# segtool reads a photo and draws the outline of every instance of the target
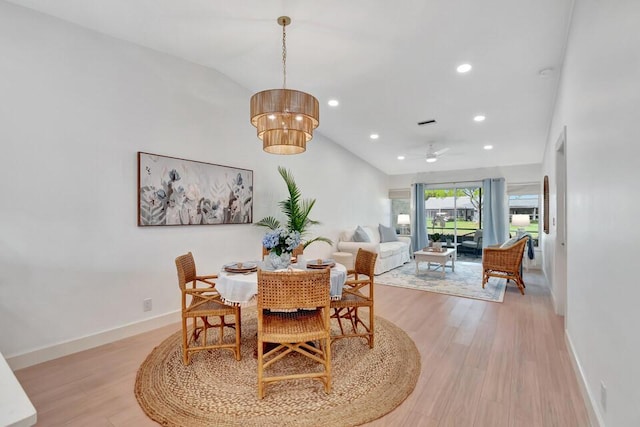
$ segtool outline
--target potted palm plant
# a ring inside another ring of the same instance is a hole
[[[284,180],[288,190],[289,194],[288,198],[279,202],[280,209],[287,219],[286,224],[282,224],[279,220],[272,216],[267,216],[256,223],[256,225],[268,228],[272,230],[284,229],[298,233],[305,248],[312,243],[319,241],[332,245],[333,241],[325,237],[319,237],[309,238],[309,228],[314,225],[319,225],[319,222],[310,218],[310,213],[316,201],[315,199],[303,199],[300,190],[295,181],[291,172],[280,165],[278,171]]]

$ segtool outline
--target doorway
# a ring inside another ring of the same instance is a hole
[[[567,186],[566,169],[566,153],[567,149],[566,134],[566,127],[564,127],[556,143],[556,163],[555,167],[556,183],[556,216],[555,220],[556,232],[553,283],[555,298],[555,310],[558,315],[564,316],[566,312],[567,298],[567,224],[566,201]],[[566,326],[566,316],[565,318],[565,328]]]

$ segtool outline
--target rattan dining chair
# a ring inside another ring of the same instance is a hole
[[[488,247],[484,248],[482,261],[483,269],[483,278],[482,287],[484,288],[490,277],[495,277],[514,281],[523,296],[525,285],[521,273],[521,265],[524,252],[524,248],[527,242],[527,238],[521,238],[512,245],[505,247]]]
[[[362,337],[366,339],[370,348],[374,348],[374,273],[377,254],[360,248],[357,253],[354,265],[354,269],[347,272],[348,277],[344,285],[341,300],[331,301],[332,313],[331,317],[337,319],[341,334],[332,336],[332,340],[354,337]],[[366,324],[362,319],[359,312],[360,308],[368,308],[369,319]],[[350,331],[342,322],[347,320],[351,325]]]
[[[241,339],[241,310],[239,306],[230,306],[223,303],[218,292],[215,288],[216,275],[198,276],[196,272],[196,266],[191,252],[176,258],[175,263],[177,268],[179,285],[181,290],[182,326],[182,340],[183,362],[187,366],[190,362],[190,357],[192,353],[204,350],[219,349],[230,349],[234,354],[237,361],[241,359],[240,347]],[[231,341],[229,336],[224,336],[224,328],[234,328],[236,337]],[[217,328],[219,332],[217,339],[212,333],[208,338],[207,329]],[[233,323],[227,323],[225,316],[234,316]],[[210,318],[217,318],[216,323],[211,323]],[[203,283],[207,287],[198,287],[198,283]],[[188,319],[192,320],[190,329],[188,323]]]
[[[257,299],[258,321],[258,341],[257,345],[258,361],[258,396],[261,400],[265,394],[266,385],[272,382],[305,378],[316,379],[323,383],[327,394],[331,391],[330,315],[330,273],[328,269],[314,271],[287,271],[277,272],[258,270],[258,292]],[[267,368],[276,368],[275,363],[282,364],[292,361],[284,360],[288,354],[300,354],[318,363],[323,370],[314,369],[310,371],[294,373],[276,373],[266,377]],[[265,352],[265,343],[274,343],[275,347]],[[312,345],[312,341],[319,344]]]

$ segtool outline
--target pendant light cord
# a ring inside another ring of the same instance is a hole
[[[283,89],[286,89],[286,58],[287,54],[286,47],[286,25],[284,22],[282,25],[283,32],[282,39],[282,55],[283,77]]]

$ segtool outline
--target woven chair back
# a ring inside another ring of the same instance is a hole
[[[330,303],[330,271],[326,269],[315,271],[295,271],[273,272],[259,269],[258,274],[258,291],[257,300],[258,310],[267,309],[283,309],[312,308],[324,306],[328,307]]]
[[[304,250],[304,244],[299,244],[292,252],[292,257],[296,257],[299,255],[303,254]],[[269,256],[269,250],[262,246],[262,259],[264,259],[268,254]]]
[[[292,256],[297,256],[303,254],[304,250],[304,246],[303,244],[299,244],[292,252]]]
[[[502,248],[502,250],[487,251],[485,256],[483,258],[483,265],[492,269],[497,270],[514,272],[519,270],[522,260],[524,252],[524,247],[528,240],[524,238],[519,240],[508,248]]]
[[[524,253],[524,248],[527,242],[527,238],[522,238],[512,245],[508,250],[503,253],[501,261],[504,265],[513,270],[519,269]]]
[[[175,259],[175,263],[177,268],[179,284],[181,290],[185,290],[186,284],[195,280],[196,276],[196,269],[194,260],[191,252],[187,253],[187,254],[179,256]]]
[[[354,268],[355,272],[359,274],[363,274],[369,276],[373,280],[375,268],[375,263],[377,258],[377,254],[373,252],[367,251],[360,248],[357,253]]]

